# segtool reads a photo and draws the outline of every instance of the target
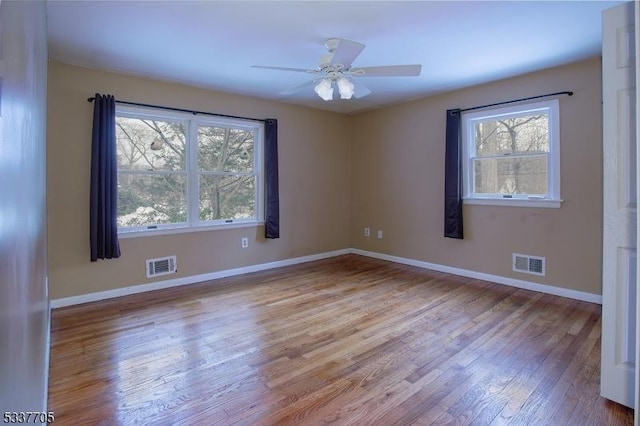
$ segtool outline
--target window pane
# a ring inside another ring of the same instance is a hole
[[[516,154],[532,154],[549,152],[548,123],[548,112],[536,112],[536,114],[510,118],[502,118],[490,121],[476,122],[474,126],[476,157],[488,156]]]
[[[119,173],[118,180],[118,226],[138,226],[159,224],[180,223],[187,221],[186,189],[186,177],[182,174],[156,174],[152,175]]]
[[[116,129],[118,164],[118,169],[129,170],[169,170],[174,171],[185,170],[185,152],[186,128],[185,123],[121,117],[116,117]]]
[[[228,128],[209,126],[202,126],[198,128],[198,161],[199,169],[205,171],[240,172],[252,172],[254,164],[254,130]]]
[[[513,157],[486,159],[477,159],[473,160],[474,172],[474,192],[478,194],[514,194],[547,195],[547,156],[531,156],[529,157]]]
[[[230,176],[208,175],[200,175],[200,209],[199,216],[202,221],[229,219],[252,218],[256,218],[255,187],[255,176]]]

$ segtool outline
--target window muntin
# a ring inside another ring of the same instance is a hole
[[[163,113],[135,108],[117,106],[116,133],[118,156],[118,225],[121,232],[153,229],[184,228],[221,225],[241,222],[248,223],[261,221],[262,185],[261,181],[262,129],[260,124],[242,120],[193,117],[178,113]]]
[[[560,201],[559,170],[558,113],[558,100],[482,111],[463,115],[463,151],[464,199],[469,200],[500,200],[501,204],[511,200]]]

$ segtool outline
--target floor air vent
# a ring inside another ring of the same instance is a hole
[[[546,258],[528,255],[513,253],[513,270],[517,272],[527,273],[535,275],[544,276],[546,275]]]
[[[150,259],[146,260],[147,278],[163,275],[170,274],[177,272],[176,256],[169,256],[169,257]]]

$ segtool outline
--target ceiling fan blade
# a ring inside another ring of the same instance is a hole
[[[283,67],[267,66],[257,65],[253,65],[250,67],[255,68],[266,69],[282,71],[304,72],[307,73],[318,74],[322,73],[318,70],[312,70],[296,68]]]
[[[331,65],[340,64],[344,65],[345,68],[349,68],[354,60],[362,51],[365,47],[365,45],[360,43],[344,39],[340,39],[336,47],[331,60]]]
[[[397,65],[393,66],[381,66],[369,67],[353,68],[349,70],[349,73],[354,75],[366,77],[367,76],[419,76],[421,72],[421,65]]]
[[[371,90],[362,83],[360,82],[356,79],[350,79],[350,80],[354,85],[354,97],[357,98],[361,98],[370,94]]]
[[[286,90],[279,93],[280,96],[290,96],[298,92],[301,92],[312,88],[317,84],[318,80],[313,80],[309,81],[294,87]]]

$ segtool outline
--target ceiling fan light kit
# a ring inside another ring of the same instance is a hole
[[[355,92],[354,88],[355,88],[354,84],[349,81],[346,77],[339,77],[336,82],[338,87],[339,92],[341,96],[341,99],[351,99]]]
[[[320,81],[315,87],[314,89],[318,96],[324,100],[328,101],[333,99],[333,89],[331,79],[325,78]]]
[[[360,81],[355,81],[352,77],[382,77],[419,76],[421,71],[421,65],[400,65],[351,68],[353,60],[361,53],[365,46],[364,44],[340,38],[330,38],[324,43],[329,53],[322,56],[320,60],[318,69],[307,69],[254,65],[254,68],[311,73],[322,76],[320,81],[315,80],[282,93],[288,95],[304,88],[308,88],[310,83],[314,86],[314,90],[319,97],[326,101],[333,100],[334,82],[340,94],[341,99],[361,98],[372,92]]]
[[[332,100],[334,90],[332,78],[324,78],[318,82],[318,84],[313,88],[319,97],[326,101]],[[341,99],[351,99],[355,92],[355,87],[353,83],[349,81],[346,77],[340,76],[335,80]]]

